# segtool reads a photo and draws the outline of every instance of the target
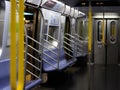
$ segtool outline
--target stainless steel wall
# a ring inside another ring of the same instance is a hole
[[[0,8],[2,7],[2,9],[0,9],[0,30],[1,28],[0,35],[0,49],[2,52],[0,56],[0,60],[3,59],[9,58],[9,46],[7,46],[7,42],[9,38],[8,36],[9,26],[9,22],[10,8],[10,3],[7,1],[2,1],[4,0],[0,1],[0,5],[1,3]]]
[[[5,9],[5,2],[2,0],[0,2],[0,55],[1,57],[2,49],[2,41],[3,37],[4,25],[4,21]]]

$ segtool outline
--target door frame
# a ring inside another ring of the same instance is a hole
[[[91,63],[97,64],[95,62],[95,55],[94,57],[95,53],[95,49],[94,51],[95,45],[95,41],[96,43],[95,38],[96,38],[95,35],[96,32],[95,31],[96,28],[94,26],[96,22],[96,20],[104,19],[101,17],[103,17],[103,13],[99,15],[102,15],[100,16],[93,16],[93,43],[92,41],[93,45],[92,49],[93,47],[92,52],[92,59],[94,60],[91,60]],[[105,17],[105,20],[109,19],[107,20],[112,19],[118,20],[118,32],[116,33],[119,33],[118,36],[120,35],[120,30],[119,32],[120,26],[119,28],[120,24],[120,16],[116,17],[110,18]],[[106,43],[105,45],[105,55],[106,53],[105,58],[105,63],[102,64],[108,65],[107,64],[107,55],[106,57],[107,53],[107,45]],[[120,66],[120,59],[119,61],[120,54],[119,56],[120,51],[120,47],[117,49],[119,49],[118,52],[118,63]],[[105,33],[105,44],[106,42],[107,36],[107,32],[106,34],[107,30],[106,28]],[[118,47],[120,44],[120,40],[118,37]],[[105,13],[104,15],[109,15]],[[106,21],[106,23],[107,23],[107,22]]]

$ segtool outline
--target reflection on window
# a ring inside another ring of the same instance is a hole
[[[79,24],[79,30],[80,30],[79,34],[82,38],[83,36],[83,21],[80,21]]]
[[[88,21],[84,21],[83,25],[84,24],[83,36],[86,41],[88,38]]]
[[[49,27],[49,32],[48,41],[54,41],[55,38],[57,41],[58,37],[58,27],[52,26]]]
[[[44,36],[45,41],[47,38],[46,34],[47,36],[47,31],[48,21],[49,20],[45,19],[44,26],[44,30],[43,31],[45,35]]]
[[[27,11],[28,10],[30,10],[26,8],[26,11],[25,13],[24,11],[24,20],[27,33],[28,36],[32,37],[32,36],[34,29],[33,31],[34,24],[33,26],[34,22],[34,12],[31,12]],[[28,38],[28,44],[31,44],[32,42],[32,40]],[[17,26],[18,26],[18,25],[17,24]]]
[[[115,42],[116,40],[116,25],[115,21],[112,21],[110,24],[110,40],[111,42]]]
[[[88,22],[86,21],[80,21],[78,27],[79,29],[77,33],[79,33],[79,34],[81,38],[80,40],[87,40],[88,38],[88,27],[87,29],[88,25]]]
[[[97,34],[97,38],[100,43],[102,40],[102,21],[99,21],[97,27],[98,25],[98,29],[96,30],[98,30]]]
[[[55,45],[56,47],[58,46],[58,29],[60,28],[56,26],[49,26],[49,29],[48,29],[48,34],[44,34],[44,36],[46,36],[46,39],[47,41],[51,42],[49,43],[47,42],[45,44],[46,47],[48,47],[50,49],[51,48],[51,49],[54,48]],[[50,44],[50,43],[52,43]],[[52,44],[52,45],[51,44]]]

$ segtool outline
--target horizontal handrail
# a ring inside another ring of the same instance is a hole
[[[73,56],[66,52],[64,53],[73,58]]]
[[[68,40],[73,43],[74,43],[74,41],[69,39],[70,38],[68,38],[64,36],[64,38]]]
[[[82,40],[80,40],[77,38],[76,38],[73,36],[67,33],[65,34],[68,35],[72,37],[76,40],[77,40],[77,42],[73,42],[75,41],[69,39],[66,37],[64,38],[70,41],[75,44],[80,45],[78,46],[83,47],[83,45],[81,41]],[[81,44],[76,44],[79,42]]]
[[[57,67],[56,67],[47,61],[48,60],[43,59],[43,61],[50,65],[54,68],[57,69]]]
[[[84,47],[83,44],[77,44],[80,42],[74,42],[72,39],[72,43],[79,48],[83,48]],[[73,48],[72,46],[65,41],[63,42]],[[66,37],[65,38],[68,40],[71,40]],[[70,35],[69,33],[68,35]],[[75,48],[75,47],[74,46],[74,48]],[[69,51],[70,51],[70,50],[69,49]]]
[[[64,48],[73,53],[73,51],[68,48],[64,46]]]
[[[81,45],[78,45],[76,46],[80,48],[77,48],[77,50],[81,51],[79,49],[83,47],[79,47]],[[63,42],[65,43],[68,45],[70,44],[67,44],[67,42]],[[70,47],[72,47],[71,44]],[[77,53],[79,53],[78,51]],[[65,48],[65,47],[64,46],[64,48]],[[74,48],[75,48],[75,47],[74,46]],[[67,50],[68,50],[68,49],[67,48]],[[73,51],[72,50],[72,52],[73,52]]]
[[[74,39],[80,43],[82,43],[82,40],[80,40],[77,38]]]
[[[65,41],[62,42],[70,46],[71,48],[72,46],[70,44]]]
[[[59,55],[53,51],[49,49],[48,49],[45,45],[44,48],[51,52],[57,56]]]
[[[42,53],[42,52],[39,51],[33,47],[25,43],[26,45],[34,50],[40,54],[42,54]],[[55,61],[56,63],[57,61],[56,60],[47,54],[45,53],[44,52],[43,55],[44,54]]]
[[[27,63],[39,71],[42,71],[40,69],[28,61],[25,62]]]
[[[84,48],[84,42],[79,41],[81,42],[77,41],[76,44],[78,46],[81,48]]]
[[[49,55],[43,52],[43,54],[44,54],[48,57],[52,59],[53,61],[58,62],[58,60],[56,60]]]
[[[37,43],[38,44],[42,46],[40,47],[42,47],[55,54],[56,55],[58,55],[51,50],[41,44],[41,43],[27,35],[26,34],[27,37]]]
[[[79,49],[82,48],[82,49],[84,48],[80,47],[76,46],[78,47],[73,47],[71,48],[75,50],[76,49],[80,51]],[[65,46],[64,47],[65,49]],[[66,47],[66,49],[67,49],[67,48]],[[70,50],[69,49],[69,51],[70,51]],[[72,50],[72,52],[73,52],[73,51]]]
[[[34,50],[40,54],[43,52],[39,51],[30,45],[29,45],[25,43],[23,44],[25,44],[29,47]]]
[[[64,34],[67,35],[73,38],[76,38],[72,35],[67,33]]]
[[[59,43],[59,41],[53,37],[47,34],[43,34],[51,38]]]
[[[80,48],[83,48],[85,46],[82,44],[78,44],[76,41],[75,46],[76,46]]]
[[[25,53],[37,61],[41,63],[41,61],[29,53]]]
[[[79,48],[79,52],[80,52],[85,49],[83,43],[78,39],[73,37],[74,41],[69,39],[69,38],[65,36],[63,37],[73,43],[76,47],[75,46],[74,49],[76,48],[78,50]],[[69,44],[64,40],[63,42],[73,48],[70,44]],[[68,35],[72,37],[73,36],[67,33],[65,34]],[[68,50],[67,47],[64,47],[64,48]],[[71,52],[70,49],[69,51]],[[76,41],[75,42],[75,40],[76,40]],[[83,50],[80,50],[81,49]],[[70,55],[69,54],[69,56],[70,56]]]
[[[38,44],[42,46],[42,44],[36,40],[31,37],[27,35],[25,36]]]
[[[66,39],[73,43],[73,44],[78,45],[75,41],[68,39],[70,38],[64,37]]]
[[[74,33],[74,35],[78,37],[79,38],[84,40],[85,39],[81,36],[79,36],[79,35]]]
[[[77,38],[74,39],[77,40],[79,42],[83,41]]]
[[[41,77],[39,77],[30,71],[31,70],[26,69],[27,72],[39,79]]]
[[[81,40],[77,38],[74,39],[78,41],[81,43],[83,40]]]
[[[53,45],[53,44],[48,41],[44,39],[43,40],[52,46],[56,48],[58,48],[58,47]]]

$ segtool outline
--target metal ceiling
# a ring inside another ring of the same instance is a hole
[[[91,1],[92,6],[120,6],[120,0],[58,0],[70,6],[75,7],[79,7],[88,6],[89,5],[89,1]]]

